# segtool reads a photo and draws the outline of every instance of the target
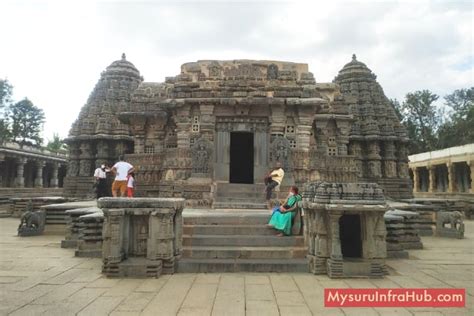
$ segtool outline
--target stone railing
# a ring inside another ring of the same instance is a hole
[[[107,276],[120,277],[128,276],[137,277],[159,277],[162,273],[167,274],[174,273],[179,258],[182,252],[182,212],[185,200],[180,198],[136,198],[132,199],[124,198],[100,198],[97,205],[103,210],[104,216],[102,257],[103,261],[103,271]]]

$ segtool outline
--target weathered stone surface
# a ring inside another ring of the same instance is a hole
[[[182,252],[182,218],[181,214],[184,206],[184,199],[146,198],[129,199],[125,198],[101,198],[98,202],[99,207],[103,207],[104,216],[102,257],[103,263],[103,271],[107,276],[116,277],[159,277],[162,273],[171,274],[175,272],[177,262]],[[93,217],[98,218],[97,214],[88,214],[84,221]]]
[[[327,274],[332,278],[369,276],[367,277],[381,277],[386,273],[385,260],[387,256],[386,235],[386,229],[383,215],[388,208],[381,190],[377,184],[369,183],[338,183],[315,182],[306,184],[303,199],[305,214],[304,219],[306,228],[305,237],[308,247],[308,255],[310,271],[315,274]]]
[[[114,62],[104,72],[70,132],[69,142],[69,166],[65,191],[67,195],[84,196],[90,191],[93,167],[103,162],[112,164],[121,153],[136,167],[137,196],[172,197],[184,197],[188,206],[206,208],[215,202],[213,183],[236,182],[228,176],[232,164],[244,158],[238,156],[231,158],[231,135],[238,133],[252,133],[254,153],[247,169],[254,169],[246,181],[253,184],[261,183],[274,162],[283,162],[287,182],[301,186],[308,181],[321,180],[336,182],[368,181],[379,183],[390,197],[411,197],[407,165],[406,133],[371,71],[354,57],[339,73],[333,83],[316,83],[313,74],[309,73],[307,64],[278,61],[238,60],[204,60],[183,64],[179,75],[167,78],[164,83],[143,82],[138,70],[124,58]]]

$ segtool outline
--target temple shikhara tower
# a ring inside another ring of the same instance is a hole
[[[332,83],[317,83],[307,64],[277,61],[235,60],[204,60],[182,64],[179,75],[166,78],[164,83],[145,82],[136,67],[123,56],[121,60],[115,61],[104,71],[72,128],[68,139],[70,160],[65,185],[65,194],[82,198],[89,192],[94,168],[105,162],[113,164],[122,153],[136,168],[137,196],[184,197],[188,206],[199,207],[214,207],[232,196],[235,185],[260,188],[266,173],[277,162],[281,162],[286,173],[283,185],[302,186],[309,181],[356,182],[374,182],[380,185],[386,196],[397,198],[410,198],[411,194],[406,145],[408,141],[405,131],[372,71],[354,56],[339,72]]]

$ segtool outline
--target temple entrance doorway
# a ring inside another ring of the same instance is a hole
[[[230,183],[237,183],[254,184],[254,134],[250,132],[231,132],[230,143]]]
[[[341,249],[343,258],[362,258],[362,245],[361,230],[360,215],[356,214],[345,214],[340,217],[339,222]]]

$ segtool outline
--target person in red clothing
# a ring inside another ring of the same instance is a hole
[[[127,197],[131,198],[134,196],[135,184],[134,174],[133,172],[129,174],[127,178]]]

